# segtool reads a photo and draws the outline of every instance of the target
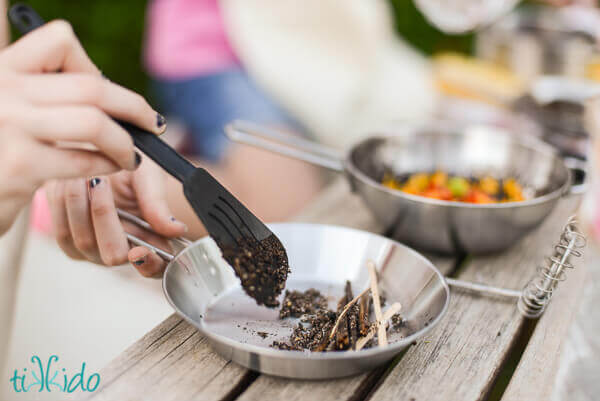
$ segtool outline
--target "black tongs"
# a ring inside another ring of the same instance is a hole
[[[269,244],[269,249],[273,254],[277,253],[279,257],[275,259],[284,264],[287,277],[287,254],[277,237],[267,228],[265,224],[252,213],[237,199],[203,168],[197,168],[162,140],[154,134],[127,123],[116,121],[132,136],[135,146],[138,148],[183,184],[184,194],[210,235],[217,243],[221,249],[226,260],[233,266],[235,254],[243,253],[245,248],[254,244],[260,247],[266,240]],[[45,24],[44,20],[30,6],[23,4],[15,4],[8,12],[9,20],[23,35]],[[246,287],[244,280],[236,269],[247,292],[261,303],[255,294],[251,294]],[[274,296],[280,294],[280,289]]]

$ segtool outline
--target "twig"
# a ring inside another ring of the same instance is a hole
[[[382,320],[382,314],[379,293],[378,285],[377,280],[377,275],[375,265],[372,260],[367,261],[367,266],[369,270],[370,282],[371,290],[376,318],[377,322]],[[381,347],[387,345],[387,339],[385,327],[380,325],[378,331],[378,342]]]
[[[357,330],[358,324],[357,312],[357,307],[356,303],[350,307],[346,316],[346,321],[348,341],[348,347],[354,349],[355,349],[355,344],[357,340],[358,336]],[[349,300],[353,299],[353,295],[352,288],[350,281],[346,281],[346,299]]]
[[[359,330],[360,335],[363,336],[367,334],[369,329],[369,318],[370,298],[368,294],[364,294],[361,298],[359,302],[359,321],[360,325]]]
[[[348,312],[341,320],[340,324],[335,336],[334,345],[334,349],[340,350],[345,348],[347,344],[348,340],[348,333],[347,318]],[[352,295],[348,296],[347,291],[347,284],[349,283],[347,280],[344,295],[338,300],[338,306],[336,311],[339,315],[345,306],[352,298]]]
[[[371,289],[368,287],[364,290],[353,299],[349,302],[347,303],[338,316],[336,321],[329,335],[329,339],[331,340],[335,335],[338,329],[338,327],[342,319],[346,313],[347,313],[351,306],[359,300],[361,296],[368,292]]]
[[[372,339],[375,334],[375,332],[383,327],[385,332],[386,322],[395,314],[400,311],[401,307],[401,303],[393,303],[390,307],[383,315],[381,320],[377,320],[370,328],[366,336],[359,338],[356,344],[356,351],[360,350]]]

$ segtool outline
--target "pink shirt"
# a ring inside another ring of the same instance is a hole
[[[238,60],[228,41],[217,0],[153,0],[150,4],[147,16],[147,32],[145,54],[145,63],[150,74],[155,77],[169,79],[184,79],[216,72],[238,64]]]

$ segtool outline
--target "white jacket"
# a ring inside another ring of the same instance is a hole
[[[322,142],[338,146],[345,146],[363,135],[401,120],[423,118],[434,109],[434,96],[429,63],[427,59],[398,38],[393,29],[391,12],[384,0],[222,0],[221,4],[225,22],[232,45],[251,74],[263,88],[278,100]]]

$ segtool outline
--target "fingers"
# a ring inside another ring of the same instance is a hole
[[[86,179],[81,178],[66,181],[65,186],[65,203],[69,227],[73,243],[76,249],[89,260],[96,263],[101,263],[100,255],[96,243],[96,238],[91,217],[89,201],[88,200],[88,189]]]
[[[126,121],[156,134],[162,134],[166,128],[165,120],[150,106],[142,96],[98,76],[87,74],[72,73],[70,74],[48,74],[30,75],[25,79],[21,79],[17,85],[19,90],[27,100],[38,105],[64,105],[85,104],[99,108],[114,118]]]
[[[54,72],[58,71],[73,72],[84,72],[99,75],[101,74],[97,67],[91,61],[76,37],[70,24],[60,19],[46,24],[21,38],[11,46],[7,47],[0,57],[3,63],[15,70],[26,72]]]
[[[169,237],[181,236],[187,232],[187,226],[182,222],[176,220],[173,216],[167,202],[166,185],[166,177],[161,169],[153,162],[144,156],[142,163],[138,170],[134,172],[133,187],[135,191],[137,200],[143,217],[152,227],[159,234]]]
[[[110,180],[105,177],[97,177],[89,181],[82,179],[78,179],[55,181],[48,182],[45,187],[50,205],[52,216],[53,229],[59,245],[69,257],[76,259],[86,259],[93,262],[110,266],[125,263],[128,259],[129,246],[123,226],[117,215]],[[139,227],[125,222],[128,231],[142,239],[164,249],[169,249],[168,241],[163,238],[147,232]],[[151,276],[165,264],[150,257],[148,268],[143,268],[146,275]]]
[[[152,278],[160,278],[164,272],[167,263],[158,256],[147,248],[143,247],[135,247],[130,250],[128,254],[128,259],[130,262],[138,271],[142,276]]]
[[[66,141],[94,144],[98,149],[122,168],[132,170],[136,168],[136,159],[133,142],[129,134],[114,121],[98,109],[90,106],[55,106],[53,107],[38,107],[27,110],[22,110],[12,118],[19,119],[18,126],[24,127],[36,139],[47,142]]]
[[[109,181],[105,176],[92,178],[89,182],[89,194],[91,217],[93,225],[101,260],[105,264],[111,266],[118,265],[126,262],[129,248],[128,241],[122,225],[117,214],[112,191]]]
[[[52,181],[45,185],[45,191],[49,204],[52,217],[52,230],[59,246],[68,256],[74,259],[84,259],[84,256],[75,248],[68,221],[68,217],[66,209],[65,188],[65,181]]]
[[[93,176],[110,174],[120,170],[119,166],[99,152],[94,151],[70,149],[62,149],[40,144],[33,143],[28,150],[27,155],[21,155],[27,162],[23,161],[21,164],[26,171],[22,170],[21,174],[31,179],[36,182],[42,182],[51,179],[65,179],[86,176],[88,177]]]

